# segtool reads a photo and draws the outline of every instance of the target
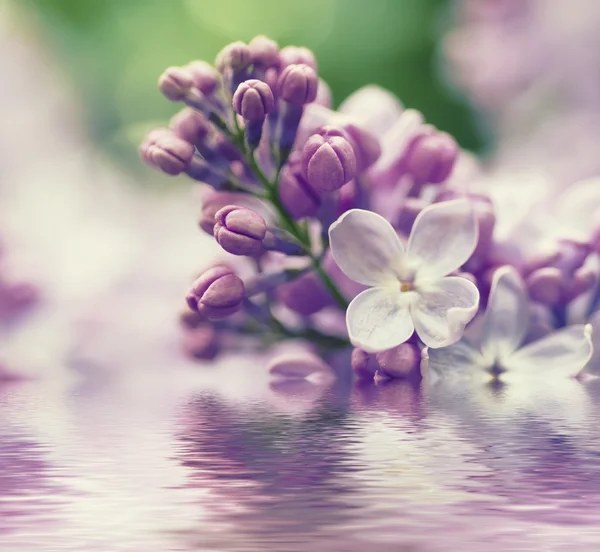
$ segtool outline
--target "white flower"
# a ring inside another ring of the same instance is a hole
[[[479,296],[476,286],[467,279],[447,276],[466,262],[477,244],[477,224],[469,202],[461,199],[431,205],[423,210],[416,219],[406,249],[391,224],[375,212],[356,209],[346,212],[330,227],[329,234],[333,257],[343,272],[356,282],[372,287],[359,294],[351,303],[346,314],[347,327],[351,343],[368,352],[377,352],[392,348],[408,340],[415,330],[422,341],[429,347],[443,347],[456,342],[462,335],[465,326],[477,312]]]
[[[424,366],[431,378],[442,377],[446,378],[455,376],[493,380],[500,379],[505,382],[540,376],[561,377],[575,376],[583,369],[593,352],[589,325],[575,325],[562,329],[522,347],[527,334],[529,323],[529,305],[524,282],[513,267],[503,267],[495,272],[488,304],[483,321],[481,342],[478,347],[464,339],[448,348],[429,351]]]

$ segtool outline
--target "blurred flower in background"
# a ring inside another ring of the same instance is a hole
[[[381,0],[367,6],[363,0],[312,0],[282,3],[275,0],[207,2],[203,0],[176,0],[161,2],[106,0],[102,2],[81,2],[77,0],[28,0],[64,59],[83,100],[88,107],[87,115],[95,136],[115,154],[137,166],[136,147],[145,131],[158,123],[165,123],[175,112],[173,107],[165,104],[155,86],[158,75],[169,65],[182,65],[192,59],[213,59],[224,44],[237,40],[248,41],[255,35],[264,34],[282,44],[301,44],[314,51],[319,61],[319,70],[331,87],[335,106],[361,85],[373,83],[390,89],[407,104],[424,112],[429,120],[441,129],[451,131],[466,148],[476,147],[479,143],[468,112],[461,99],[453,98],[436,77],[433,61],[444,1],[438,0]]]

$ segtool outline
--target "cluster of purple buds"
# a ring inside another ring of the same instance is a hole
[[[349,345],[340,322],[350,300],[365,287],[350,280],[337,266],[328,248],[327,230],[342,213],[356,207],[370,208],[382,186],[373,178],[382,146],[380,137],[356,119],[330,111],[331,98],[328,86],[319,78],[316,57],[306,48],[290,46],[282,48],[265,36],[257,36],[248,45],[238,41],[225,47],[218,55],[214,66],[200,60],[167,69],[159,79],[159,89],[168,100],[185,104],[172,119],[169,126],[151,131],[139,149],[144,162],[168,175],[184,174],[203,184],[199,228],[212,235],[225,252],[235,257],[200,274],[185,297],[189,310],[181,317],[185,332],[184,347],[193,358],[211,359],[228,343],[235,348],[228,336],[254,336],[257,343],[268,344],[284,338],[304,339],[326,350]],[[418,189],[447,180],[459,152],[455,142],[446,134],[422,123],[392,158],[391,172],[411,174]],[[338,318],[330,333],[322,330],[317,318],[328,311]],[[389,358],[378,372],[389,377],[411,372],[408,368],[395,368]],[[414,189],[402,203],[419,199]],[[290,314],[279,317],[282,308]]]
[[[218,54],[214,67],[200,60],[164,71],[158,86],[168,100],[185,104],[168,126],[149,133],[140,150],[145,163],[169,175],[185,174],[203,185],[199,227],[213,237],[230,258],[200,274],[186,295],[188,310],[182,317],[185,350],[195,359],[213,359],[220,351],[269,345],[285,339],[305,340],[322,353],[354,345],[351,364],[357,378],[419,378],[423,346],[442,347],[453,344],[478,311],[480,294],[484,306],[494,272],[504,263],[494,240],[496,216],[491,199],[452,174],[464,154],[451,136],[426,123],[418,111],[403,108],[391,94],[371,86],[360,90],[333,112],[328,86],[319,78],[314,54],[304,48],[280,46],[261,35],[247,44],[235,41]],[[552,309],[592,289],[597,279],[585,261],[594,247],[564,241],[556,254],[520,270],[531,300]],[[413,305],[399,314],[396,294],[402,294],[400,305]]]
[[[534,301],[548,307],[560,307],[566,305],[581,295],[591,290],[598,283],[598,268],[586,262],[593,251],[590,244],[568,240],[561,240],[557,245],[555,251],[551,253],[532,260],[524,268],[525,279],[530,297]]]

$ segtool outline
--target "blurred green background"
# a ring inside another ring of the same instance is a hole
[[[135,144],[148,127],[165,122],[179,107],[163,100],[156,87],[157,78],[166,66],[183,64],[193,59],[212,60],[223,45],[234,40],[248,40],[256,34],[265,34],[284,44],[304,45],[314,50],[318,58],[320,73],[331,86],[336,105],[357,88],[374,82],[393,91],[405,105],[421,110],[429,121],[454,135],[465,148],[475,150],[482,146],[473,115],[464,101],[439,79],[437,49],[450,15],[447,0],[210,0],[22,0],[38,20],[59,52],[76,89],[84,99],[93,136],[122,161],[136,167]]]

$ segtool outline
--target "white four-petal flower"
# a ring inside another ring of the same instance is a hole
[[[574,376],[581,372],[591,357],[593,350],[590,325],[574,325],[554,332],[538,340],[523,346],[529,326],[529,302],[524,282],[515,269],[507,266],[497,270],[494,275],[487,308],[483,320],[483,330],[480,342],[477,347],[465,338],[448,348],[428,351],[427,358],[423,363],[428,375],[433,378],[464,377],[507,381],[540,376]]]
[[[406,248],[389,222],[374,212],[357,209],[346,212],[330,227],[329,234],[333,257],[343,272],[357,282],[371,287],[358,295],[351,303],[346,314],[347,327],[351,343],[368,352],[377,352],[392,348],[408,340],[415,330],[427,347],[443,347],[455,343],[462,335],[465,325],[477,314],[479,295],[476,285],[464,278],[447,276],[465,263],[471,255],[477,243],[477,226],[474,214],[468,201],[460,199],[435,204],[425,208],[416,219]]]

